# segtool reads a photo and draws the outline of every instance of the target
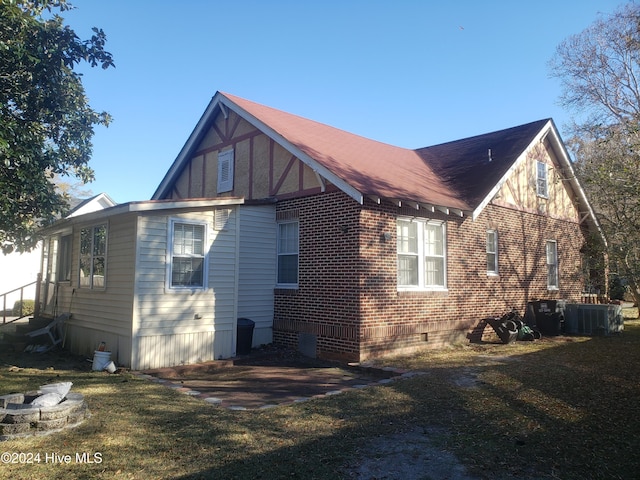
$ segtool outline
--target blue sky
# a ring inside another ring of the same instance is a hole
[[[114,55],[116,69],[83,68],[85,87],[93,109],[108,111],[115,119],[108,128],[96,127],[92,165],[97,180],[85,187],[95,194],[106,191],[117,203],[149,199],[195,126],[212,96],[219,90],[337,127],[366,137],[407,148],[418,148],[552,117],[562,133],[571,113],[558,106],[559,80],[550,78],[547,64],[560,41],[585,29],[601,14],[611,13],[623,2],[612,0],[455,0],[449,1],[305,0],[193,0],[186,2],[162,0],[69,0],[77,9],[61,14],[81,38],[89,38],[93,25],[103,29],[108,37],[106,49]]]

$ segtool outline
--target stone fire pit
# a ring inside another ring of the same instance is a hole
[[[58,395],[47,392],[44,385],[40,391],[34,392],[8,394],[0,396],[0,441],[10,440],[23,437],[44,435],[75,427],[82,423],[90,415],[83,395],[79,393],[66,392],[62,395]]]

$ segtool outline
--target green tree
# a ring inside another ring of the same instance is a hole
[[[563,90],[560,102],[574,113],[571,135],[568,145],[574,154],[576,171],[596,212],[607,242],[604,249],[611,270],[629,281],[636,301],[640,300],[638,289],[640,283],[640,139],[640,4],[629,3],[617,9],[613,14],[601,16],[585,30],[568,38],[558,46],[555,56],[550,63],[552,75],[560,79]]]
[[[55,11],[65,12],[72,7],[66,0],[0,0],[0,248],[6,253],[13,251],[27,251],[37,244],[39,228],[53,220],[67,209],[67,196],[56,189],[51,180],[57,175],[75,177],[85,183],[93,180],[93,172],[88,164],[92,151],[92,138],[95,125],[108,125],[110,118],[107,113],[92,110],[81,81],[81,74],[74,70],[82,63],[103,68],[114,66],[111,54],[104,50],[106,36],[102,30],[95,28],[90,39],[82,41]]]

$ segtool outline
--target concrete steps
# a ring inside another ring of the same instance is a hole
[[[28,345],[37,345],[50,343],[46,335],[29,338],[26,334],[44,327],[48,325],[53,319],[52,317],[44,316],[32,317],[27,320],[23,319],[17,321],[11,324],[0,325],[0,348],[12,350],[16,352],[24,350]]]

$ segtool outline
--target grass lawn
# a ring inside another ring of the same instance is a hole
[[[327,479],[350,478],[345,467],[367,454],[367,442],[421,429],[428,432],[434,445],[455,455],[471,476],[490,479],[635,479],[640,471],[640,320],[628,320],[622,334],[605,337],[563,337],[504,345],[498,344],[464,345],[393,360],[388,363],[426,372],[412,378],[288,406],[259,411],[229,411],[133,376],[47,368],[11,368],[9,356],[0,361],[0,394],[31,390],[48,381],[73,381],[73,390],[84,394],[93,416],[76,429],[47,436],[0,442],[0,451],[40,454],[40,464],[0,464],[0,478],[12,479],[191,478],[240,479]],[[72,456],[71,464],[48,461],[52,454]],[[75,463],[75,455],[87,452],[96,463]]]

